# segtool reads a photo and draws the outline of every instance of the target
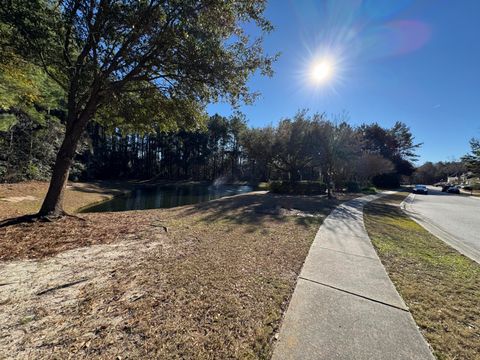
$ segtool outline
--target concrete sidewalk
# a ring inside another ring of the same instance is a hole
[[[331,213],[319,229],[305,262],[283,322],[273,356],[273,360],[302,359],[377,359],[381,360],[406,359],[434,359],[428,345],[420,333],[404,302],[395,289],[378,257],[366,232],[363,221],[363,206],[382,195],[372,195],[350,201],[340,206]]]

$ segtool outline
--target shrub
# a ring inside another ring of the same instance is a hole
[[[347,192],[354,193],[360,192],[360,186],[357,182],[353,181],[350,181],[346,183],[346,188]]]
[[[274,181],[270,183],[270,191],[274,193],[288,194],[311,195],[325,194],[326,190],[326,186],[324,183],[317,181],[302,181],[296,182],[278,181]]]
[[[260,190],[270,190],[270,184],[266,182],[261,182],[259,183],[258,183],[256,187]]]
[[[39,167],[34,164],[31,163],[27,165],[25,173],[27,179],[39,179],[40,177],[40,172]]]
[[[375,187],[371,186],[369,187],[365,187],[361,189],[361,192],[365,194],[375,194],[377,193],[377,189]]]
[[[380,188],[392,189],[399,188],[400,186],[400,180],[398,175],[393,173],[389,174],[384,174],[373,177],[372,182],[375,187]]]
[[[480,190],[480,183],[473,183],[475,184],[468,185],[464,187],[464,190],[469,191],[476,190]]]

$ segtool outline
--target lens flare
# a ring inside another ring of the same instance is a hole
[[[323,59],[323,60],[316,62],[312,67],[312,71],[311,73],[312,79],[315,83],[320,84],[325,83],[332,79],[332,78],[334,74],[334,68],[332,64],[332,62],[327,59]]]

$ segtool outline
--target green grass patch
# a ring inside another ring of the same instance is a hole
[[[372,187],[365,187],[361,189],[361,192],[365,194],[375,194],[377,193],[377,189],[375,187],[371,186]]]
[[[366,205],[364,215],[366,228],[379,255],[397,289],[409,307],[424,336],[431,345],[438,359],[480,359],[480,265],[461,254],[431,234],[404,214],[398,205],[409,193],[396,193]]]

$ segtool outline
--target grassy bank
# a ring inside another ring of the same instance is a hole
[[[366,228],[379,255],[397,289],[409,307],[424,336],[431,345],[438,359],[462,359],[469,360],[479,359],[480,345],[480,265],[462,255],[428,232],[404,214],[398,206],[408,193],[398,193],[378,200],[366,206],[364,215]]]
[[[0,184],[0,221],[4,219],[23,215],[36,213],[39,210],[48,188],[48,182],[32,181],[9,184]],[[132,184],[117,182],[100,182],[96,183],[69,183],[66,190],[64,205],[66,211],[72,213],[85,206],[95,203],[110,199],[114,196],[122,194],[130,188]]]
[[[328,201],[325,197],[297,197],[255,193],[241,195],[200,204],[170,209],[109,213],[81,214],[85,220],[66,218],[58,222],[18,225],[0,229],[0,253],[6,262],[1,263],[2,292],[0,298],[0,353],[18,357],[44,358],[73,356],[77,358],[159,358],[206,359],[221,358],[264,359],[270,356],[273,338],[294,288],[297,277],[318,227],[326,216],[341,200]]]

